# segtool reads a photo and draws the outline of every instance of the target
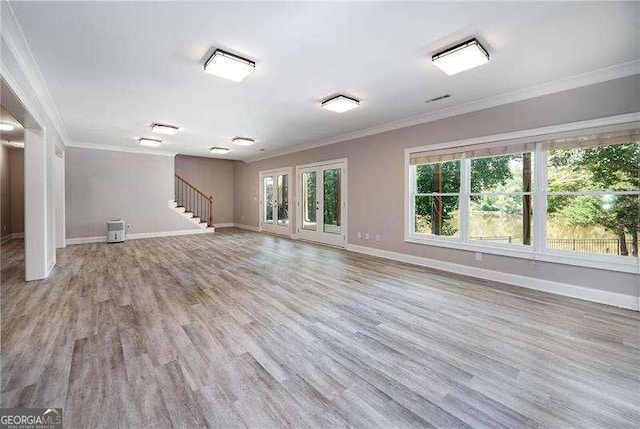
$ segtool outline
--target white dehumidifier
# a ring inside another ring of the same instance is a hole
[[[107,221],[107,243],[114,243],[123,242],[125,239],[125,224],[124,220],[118,219],[120,220],[111,220]]]

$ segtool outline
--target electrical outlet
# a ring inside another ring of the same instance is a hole
[[[360,239],[362,238],[362,233],[363,232],[359,231],[357,233],[357,238]]]
[[[245,222],[243,221],[245,220],[244,216],[241,216],[241,221]]]
[[[375,240],[377,241],[381,241],[381,237],[380,234],[376,234],[375,236]]]
[[[477,261],[481,261],[482,259],[482,253],[478,252],[476,252],[475,255],[475,260]]]
[[[365,239],[368,240],[370,239],[370,235],[367,231],[367,233],[365,233]]]

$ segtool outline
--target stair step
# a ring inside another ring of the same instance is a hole
[[[174,210],[181,214],[186,218],[202,229],[210,229],[215,230],[213,226],[209,226],[207,221],[201,218],[202,214],[198,215],[192,210],[188,210],[184,205],[179,205],[177,201],[173,200],[169,200],[169,206]]]

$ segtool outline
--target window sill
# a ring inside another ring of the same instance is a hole
[[[537,252],[528,246],[518,245],[493,245],[475,242],[463,242],[458,240],[414,234],[405,235],[405,242],[473,252],[478,252],[495,255],[538,261],[550,262],[560,264],[628,273],[640,274],[640,265],[638,259],[620,256],[584,254],[576,252],[556,250],[548,250],[544,252]]]

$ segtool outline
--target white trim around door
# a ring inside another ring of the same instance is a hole
[[[295,238],[312,241],[335,246],[346,247],[348,232],[348,177],[347,158],[340,159],[296,166],[296,217]]]
[[[289,236],[291,235],[292,229],[291,209],[292,205],[292,167],[282,168],[259,172],[259,231]]]

